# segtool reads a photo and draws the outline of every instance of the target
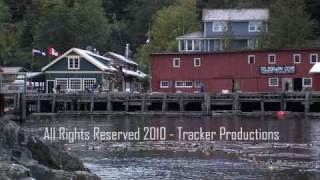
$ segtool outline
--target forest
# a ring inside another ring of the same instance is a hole
[[[53,57],[33,57],[31,52],[33,48],[46,51],[49,46],[55,48],[58,52],[62,53],[72,47],[85,48],[89,46],[95,48],[101,53],[112,51],[123,54],[126,42],[130,44],[132,58],[140,64],[142,70],[148,73],[148,62],[150,53],[157,52],[177,51],[177,45],[175,37],[191,32],[197,31],[202,28],[201,19],[201,11],[205,8],[270,8],[269,32],[261,34],[261,43],[260,48],[296,48],[312,46],[312,41],[320,39],[320,1],[314,0],[226,0],[0,0],[0,66],[21,66],[34,71],[39,71],[41,67],[51,61]]]

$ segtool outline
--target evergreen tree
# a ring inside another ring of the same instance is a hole
[[[293,0],[289,1],[277,0],[271,4],[270,9],[269,31],[263,34],[261,44],[260,44],[262,48],[297,48],[304,47],[308,46],[308,40],[314,39],[314,31],[317,25],[315,21],[311,19],[310,15],[306,12],[305,8],[305,4],[304,0]]]

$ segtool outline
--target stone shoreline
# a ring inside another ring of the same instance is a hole
[[[14,122],[10,120],[9,116],[4,118],[0,119],[0,179],[5,180],[16,179],[31,180],[35,179],[40,180],[70,180],[68,179],[77,180],[99,180],[100,178],[89,171],[79,159],[70,154],[70,152],[65,151],[62,145],[49,143],[31,135],[29,133]]]

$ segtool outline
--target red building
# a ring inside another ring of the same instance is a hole
[[[294,49],[272,50],[251,50],[228,52],[200,53],[193,52],[191,53],[159,53],[151,54],[151,65],[152,91],[155,92],[219,92],[223,91],[228,92],[236,91],[251,92],[293,91],[307,91],[311,90],[320,91],[320,79],[317,74],[310,74],[310,69],[319,62],[320,48],[316,49]],[[318,73],[315,66],[313,73]]]

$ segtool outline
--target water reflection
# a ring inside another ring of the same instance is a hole
[[[319,179],[319,168],[312,172],[295,169],[288,169],[284,171],[271,170],[267,168],[245,160],[223,156],[216,156],[204,157],[195,153],[194,154],[159,151],[117,152],[112,153],[101,151],[83,150],[85,151],[74,151],[85,163],[87,167],[104,179]],[[259,129],[266,131],[279,131],[281,143],[304,143],[312,144],[312,152],[305,151],[314,155],[318,164],[320,157],[320,121],[317,119],[306,119],[299,117],[283,119],[278,119],[274,117],[241,117],[237,116],[215,117],[185,116],[148,116],[132,115],[128,116],[114,115],[58,115],[54,116],[32,116],[23,126],[35,130],[33,131],[42,137],[45,127],[65,127],[71,129],[84,129],[92,132],[94,127],[99,127],[105,131],[134,131],[139,127],[166,127],[167,134],[177,134],[177,127],[182,127],[187,131],[197,131],[201,127],[206,131],[219,131],[219,127],[224,127],[230,131],[239,131],[240,127],[247,131],[253,131]],[[168,140],[176,141],[177,137],[166,136]]]

